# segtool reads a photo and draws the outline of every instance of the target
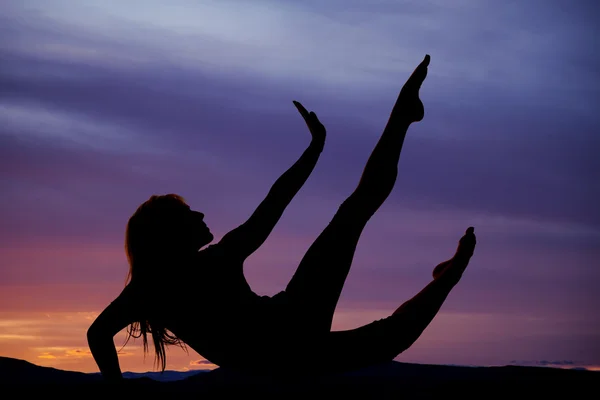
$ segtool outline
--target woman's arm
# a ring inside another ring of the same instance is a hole
[[[262,245],[272,231],[274,227],[293,198],[306,181],[313,170],[324,147],[326,132],[324,127],[320,122],[314,112],[308,112],[299,102],[294,102],[307,124],[312,135],[311,143],[294,165],[281,175],[273,185],[268,194],[248,220],[243,224],[226,234],[219,243],[227,253],[237,258],[245,259]]]
[[[130,324],[135,321],[130,292],[131,289],[129,284],[123,291],[96,319],[89,328],[87,332],[88,345],[103,377],[108,380],[118,380],[122,379],[116,348],[113,341],[113,337],[119,332]]]

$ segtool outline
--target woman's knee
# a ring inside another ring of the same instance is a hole
[[[375,349],[376,357],[382,362],[386,362],[391,361],[411,346],[414,341],[409,340],[408,333],[404,330],[402,325],[395,315],[392,315],[388,317],[374,322],[376,326],[375,331]]]
[[[339,207],[336,216],[340,216],[349,221],[353,224],[359,226],[364,226],[377,209],[377,208],[367,193],[357,190],[348,197]]]

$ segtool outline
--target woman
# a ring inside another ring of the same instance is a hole
[[[426,76],[429,59],[427,55],[402,88],[387,124],[366,165],[358,186],[340,207],[332,220],[308,250],[285,290],[272,297],[256,295],[250,288],[243,275],[243,261],[262,245],[292,199],[311,173],[324,146],[326,131],[314,112],[308,112],[300,103],[294,102],[312,134],[312,141],[298,161],[275,182],[267,196],[247,221],[224,236],[219,243],[197,251],[212,242],[213,236],[204,222],[202,213],[193,210],[177,195],[153,196],[138,208],[128,222],[126,236],[126,250],[130,264],[129,281],[121,294],[101,313],[88,330],[89,346],[103,376],[108,379],[120,379],[121,373],[113,336],[129,325],[129,336],[142,337],[147,352],[148,336],[152,337],[156,358],[164,371],[166,345],[185,344],[214,364],[244,370],[284,373],[310,368],[311,372],[340,372],[391,360],[412,345],[435,316],[450,291],[458,282],[474,251],[475,239],[473,228],[469,228],[460,241],[455,256],[434,268],[432,281],[417,295],[402,305],[389,317],[352,330],[331,331],[332,318],[361,233],[367,222],[388,196],[395,183],[400,152],[406,132],[411,123],[423,120],[424,109],[419,97],[419,89]]]

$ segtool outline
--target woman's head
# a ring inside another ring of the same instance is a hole
[[[164,280],[173,274],[174,269],[188,257],[212,241],[213,236],[203,220],[204,215],[190,209],[181,196],[174,194],[152,196],[139,207],[130,218],[126,228],[125,249],[129,263],[129,273],[126,280],[144,292],[145,301],[148,305],[145,310],[140,310],[140,319],[132,324],[128,331],[128,339],[142,337],[145,353],[148,348],[148,332],[152,335],[157,361],[164,371],[166,364],[165,345],[174,344],[182,345],[180,340],[166,329],[164,322],[157,315],[156,311],[163,306],[164,298],[169,296],[168,287]]]
[[[161,273],[164,263],[175,262],[195,252],[212,241],[213,236],[203,220],[204,214],[196,211],[192,211],[181,196],[173,194],[154,195],[138,207],[127,223],[125,243],[125,248],[130,266],[129,279],[160,278]]]

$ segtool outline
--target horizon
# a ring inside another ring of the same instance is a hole
[[[440,366],[474,368],[488,368],[511,367],[531,367],[548,368],[572,370],[583,370],[593,372],[600,372],[600,366],[582,366],[572,365],[572,362],[567,361],[567,362],[558,360],[554,361],[542,361],[535,363],[525,363],[521,364],[517,363],[512,363],[500,365],[481,365],[459,364],[433,364],[413,362],[409,363],[396,360],[391,361],[394,362],[398,362],[406,364],[417,365]],[[211,372],[217,368],[211,369],[198,369],[176,370],[165,370],[164,373],[178,373],[185,374],[198,372],[199,373]],[[122,371],[123,374],[161,374],[160,370],[149,370],[140,372],[126,371]],[[95,372],[86,372],[89,374],[101,374],[97,371]]]
[[[593,372],[600,372],[600,367],[594,366],[589,367],[575,366],[571,361],[547,361],[543,360],[536,363],[519,362],[515,360],[508,364],[500,365],[480,365],[458,364],[438,364],[416,363],[408,363],[394,360],[389,363],[398,363],[414,365],[439,366],[452,367],[477,368],[491,368],[514,367],[534,367],[571,370],[583,370]],[[199,369],[184,369],[180,370],[170,369],[166,369],[163,371],[157,370],[133,371],[122,371],[122,374],[137,375],[145,375],[149,374],[153,375],[167,373],[175,373],[183,376],[194,373],[203,373],[210,372],[220,367],[215,368]],[[83,373],[98,375],[102,373],[98,371]],[[68,372],[81,372],[69,370],[58,368]],[[32,362],[26,360],[16,359],[21,361]],[[55,368],[49,367],[41,366],[46,368]],[[33,365],[40,366],[39,365],[32,363]]]
[[[277,178],[301,155],[311,137],[291,101],[297,100],[316,113],[328,132],[321,160],[264,245],[244,263],[248,284],[260,295],[273,295],[285,287],[304,253],[357,184],[366,161],[387,120],[401,86],[426,53],[432,55],[428,75],[421,92],[426,117],[408,130],[395,189],[364,230],[333,321],[333,330],[350,329],[385,317],[428,284],[436,264],[451,257],[467,226],[474,226],[478,244],[466,273],[421,338],[395,360],[408,363],[479,366],[547,363],[600,370],[600,268],[600,161],[594,149],[599,149],[600,56],[590,50],[600,30],[595,22],[598,9],[586,1],[572,2],[567,10],[560,1],[532,1],[518,6],[489,0],[459,7],[435,1],[275,1],[145,2],[7,0],[3,6],[0,28],[0,159],[2,183],[0,242],[0,355],[25,360],[37,365],[84,372],[98,371],[87,346],[86,331],[93,320],[123,289],[128,267],[123,247],[125,224],[138,205],[154,194],[178,193],[203,214],[215,237],[213,244],[251,215]],[[118,354],[122,371],[140,372],[153,369],[153,353],[144,358],[139,341],[131,342]],[[196,353],[172,347],[167,354],[167,369],[179,370],[217,367]],[[125,341],[123,331],[114,338],[118,350]],[[197,301],[210,301],[200,291]]]

